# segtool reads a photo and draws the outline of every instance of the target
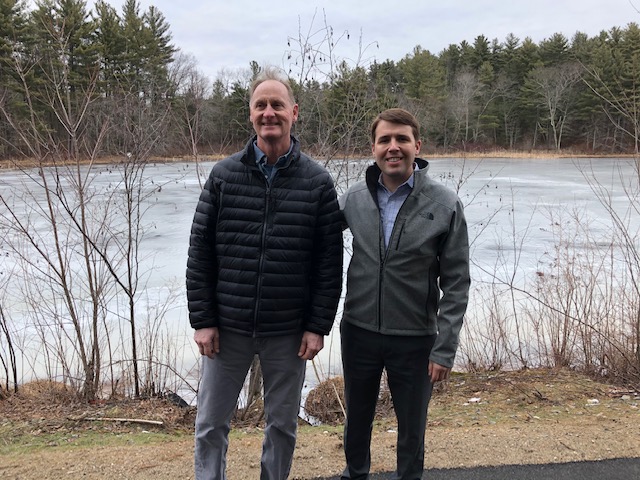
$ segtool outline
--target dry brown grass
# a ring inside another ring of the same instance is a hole
[[[429,425],[463,426],[494,418],[501,422],[530,416],[534,412],[548,413],[552,411],[554,417],[570,416],[576,412],[595,411],[604,406],[620,408],[640,415],[640,393],[629,387],[622,387],[596,381],[583,374],[567,369],[531,369],[507,372],[454,373],[449,381],[436,385],[430,407]],[[190,430],[193,426],[195,407],[181,408],[167,399],[161,398],[132,399],[121,398],[91,402],[82,401],[63,383],[39,380],[23,385],[17,394],[9,394],[0,401],[0,417],[7,422],[37,422],[44,420],[56,430],[82,431],[85,424],[78,422],[84,417],[120,417],[159,420],[163,421],[162,430],[181,432]],[[344,419],[343,377],[334,377],[321,383],[308,394],[304,407],[307,413],[319,420],[323,425],[340,426]],[[393,412],[389,392],[384,386],[376,417],[383,423],[393,421]],[[247,418],[236,423],[235,427],[262,428],[264,419],[258,404]],[[591,399],[597,399],[598,403],[588,404]]]

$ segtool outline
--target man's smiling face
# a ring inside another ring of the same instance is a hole
[[[372,146],[372,152],[376,163],[382,172],[382,182],[388,190],[393,191],[410,177],[414,169],[414,161],[420,150],[421,142],[415,139],[411,126],[381,120],[376,127],[375,140]]]
[[[250,119],[258,136],[258,146],[266,144],[284,144],[288,145],[293,124],[298,118],[298,105],[293,103],[289,97],[286,87],[280,82],[273,80],[267,80],[259,85],[253,93],[250,104]]]

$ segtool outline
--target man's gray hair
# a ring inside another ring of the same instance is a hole
[[[277,81],[283,84],[286,88],[290,100],[294,106],[296,103],[295,97],[288,77],[284,74],[283,70],[273,66],[265,66],[256,77],[253,81],[250,87],[250,98],[252,97],[257,87],[262,83],[269,80]]]

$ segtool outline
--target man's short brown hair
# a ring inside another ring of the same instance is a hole
[[[385,121],[392,123],[406,125],[410,126],[414,137],[416,141],[419,140],[420,130],[420,126],[416,118],[408,111],[400,108],[391,108],[380,113],[374,120],[371,125],[371,140],[374,144],[376,139],[375,135],[377,127],[380,121]]]

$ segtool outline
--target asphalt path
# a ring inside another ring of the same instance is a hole
[[[606,460],[564,463],[521,465],[513,465],[490,467],[461,468],[445,469],[431,469],[426,471],[422,478],[426,480],[640,480],[640,458],[623,458]],[[390,480],[394,478],[392,473],[370,474],[369,480]],[[326,477],[312,480],[339,480],[340,477]]]

